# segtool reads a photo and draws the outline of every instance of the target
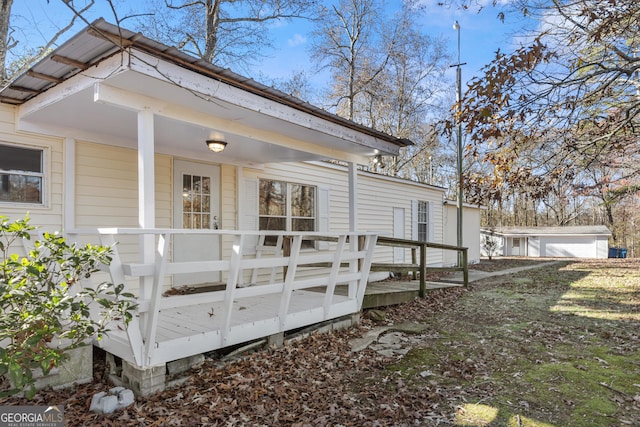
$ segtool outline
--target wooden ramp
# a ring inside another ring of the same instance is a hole
[[[420,284],[419,280],[392,280],[388,281],[372,282],[367,285],[363,302],[362,308],[367,309],[381,307],[398,304],[410,301],[420,296]],[[456,283],[427,281],[425,285],[426,291],[456,287],[463,287],[463,283]]]
[[[234,299],[230,313],[226,313],[225,300],[206,301],[211,294],[192,294],[193,303],[176,307],[169,307],[159,310],[156,322],[156,330],[147,361],[150,366],[258,339],[332,319],[352,314],[358,311],[358,302],[348,296],[334,295],[327,307],[325,293],[300,290],[291,292],[289,303],[285,313],[281,313],[282,299],[280,294],[266,294]],[[135,349],[131,348],[127,332],[122,329],[114,328],[97,345],[131,363],[136,361]],[[198,297],[206,302],[197,303]],[[168,297],[169,300],[181,297]]]

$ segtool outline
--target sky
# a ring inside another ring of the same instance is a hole
[[[457,58],[457,41],[458,33],[453,28],[453,23],[457,20],[460,26],[460,57],[462,65],[462,79],[464,83],[480,73],[481,68],[493,58],[496,50],[510,50],[512,42],[512,33],[519,23],[501,23],[497,16],[500,10],[488,5],[478,13],[476,9],[462,10],[457,8],[438,6],[438,0],[424,0],[426,14],[422,25],[424,31],[434,37],[441,36],[447,41],[451,58]],[[310,24],[305,22],[279,24],[271,29],[275,47],[255,69],[254,75],[261,75],[278,80],[286,80],[295,72],[308,68],[308,53]],[[20,40],[22,46],[36,46],[44,44],[59,29],[70,21],[71,12],[61,0],[14,0],[12,11],[12,25],[19,30],[13,35]],[[99,17],[103,17],[110,22],[114,22],[112,11],[105,0],[96,0],[96,4],[86,16],[90,22]],[[119,13],[124,14],[138,5],[143,5],[146,0],[115,0],[116,6],[120,8]],[[80,22],[59,41],[61,42],[71,36],[87,24]],[[452,67],[449,78],[453,84],[455,71]],[[391,7],[398,4],[400,0],[388,0]],[[311,83],[317,83],[323,76],[318,76]],[[122,26],[127,27],[126,20]]]

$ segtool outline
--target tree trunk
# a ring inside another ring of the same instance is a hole
[[[10,14],[13,0],[0,0],[0,86],[3,86],[7,78],[6,71],[6,60],[7,52],[9,49],[9,38],[10,18]]]
[[[221,0],[206,0],[206,30],[205,51],[204,49],[203,59],[208,62],[213,62],[215,52],[216,52],[220,5]]]

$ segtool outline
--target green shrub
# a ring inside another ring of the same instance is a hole
[[[67,358],[67,351],[87,344],[88,340],[93,337],[100,339],[108,332],[107,325],[113,319],[121,319],[126,327],[132,317],[132,312],[135,308],[132,294],[123,292],[124,284],[102,283],[95,288],[83,287],[81,281],[111,262],[111,248],[87,244],[81,247],[69,243],[59,234],[44,233],[42,239],[33,242],[33,247],[25,257],[10,253],[11,247],[23,240],[30,240],[30,232],[36,228],[29,225],[29,218],[12,222],[6,216],[0,216],[0,333],[0,377],[9,378],[11,385],[0,390],[0,396],[11,395],[23,391],[30,399],[35,393],[32,369],[41,368],[45,375]],[[90,308],[91,304],[98,304],[100,311],[99,315],[92,315]]]

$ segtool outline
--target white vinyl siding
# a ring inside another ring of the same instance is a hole
[[[17,107],[4,104],[0,104],[0,142],[29,149],[41,150],[45,153],[43,168],[45,176],[42,190],[43,196],[43,203],[33,204],[1,203],[2,214],[13,220],[18,219],[23,219],[28,211],[31,224],[39,226],[39,231],[55,232],[63,230],[63,183],[64,169],[63,162],[64,144],[61,138],[43,136],[15,131],[15,111]]]
[[[241,193],[240,198],[241,202],[240,207],[240,230],[248,230],[253,231],[258,230],[258,226],[259,222],[258,217],[258,203],[259,199],[258,190],[258,180],[254,179],[244,179],[242,188],[240,189]],[[257,237],[251,235],[246,243],[244,251],[245,254],[255,253],[254,248],[258,242]]]
[[[481,246],[479,229],[480,227],[480,208],[465,206],[463,212],[463,246],[468,249],[468,259],[469,263],[478,263],[480,260],[480,246]],[[448,245],[457,246],[457,206],[454,200],[445,205],[445,221],[444,225],[445,235],[443,242]],[[457,265],[458,259],[457,252],[453,251],[445,251],[445,265]]]
[[[78,142],[76,146],[76,212],[75,225],[80,228],[101,226],[128,227],[138,227],[137,154],[136,150],[83,142]],[[155,163],[155,178],[156,228],[171,228],[171,198],[172,180],[171,157],[156,154]]]
[[[321,232],[329,232],[329,221],[330,209],[329,204],[330,196],[330,192],[329,188],[323,187],[318,189],[318,214],[317,230]],[[328,242],[318,242],[318,249],[322,250],[326,250],[329,246]]]
[[[358,176],[358,230],[378,233],[385,236],[392,236],[394,232],[393,208],[405,208],[405,236],[412,236],[411,200],[427,200],[431,207],[430,241],[441,243],[443,238],[443,190],[438,188],[401,179],[359,171]],[[317,185],[318,191],[318,230],[324,231],[321,224],[325,219],[323,213],[323,206],[327,207],[328,218],[326,220],[329,232],[346,232],[349,228],[349,209],[348,176],[346,167],[319,162],[285,163],[265,165],[263,170],[244,168],[243,175],[248,179],[268,178],[292,182],[301,182]],[[375,254],[375,262],[392,262],[394,254],[392,248],[377,246]],[[443,257],[441,250],[427,251],[427,261],[429,265],[442,265]],[[329,203],[321,202],[325,191]]]

